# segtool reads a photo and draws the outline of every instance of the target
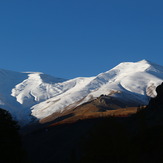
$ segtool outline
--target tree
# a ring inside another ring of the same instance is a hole
[[[18,131],[19,127],[16,121],[13,120],[11,114],[7,111],[3,109],[0,109],[0,162],[7,163],[14,162],[19,163],[23,162],[24,153],[21,146],[21,139]]]

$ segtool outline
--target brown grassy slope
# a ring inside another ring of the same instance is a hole
[[[91,100],[91,101],[84,103],[81,105],[78,104],[82,101],[77,102],[66,107],[63,112],[61,112],[55,113],[45,118],[40,120],[40,123],[44,124],[42,123],[52,122],[56,125],[59,124],[68,123],[72,123],[77,121],[78,120],[88,119],[97,118],[114,116],[117,117],[125,117],[129,115],[133,114],[137,112],[137,109],[136,104],[130,105],[130,107],[127,107],[127,104],[124,103],[118,99],[111,97],[107,95],[102,95],[97,98]]]
[[[65,119],[58,122],[53,123],[51,126],[63,124],[68,123],[73,123],[79,120],[90,119],[105,117],[126,117],[132,114],[135,114],[137,112],[137,108],[135,107],[131,107],[133,108],[120,109],[114,110],[110,110],[103,112],[90,112],[80,113],[74,114],[74,115],[70,117]]]
[[[68,123],[73,123],[79,120],[90,119],[105,117],[126,117],[128,116],[136,113],[138,109],[138,107],[119,108],[118,107],[118,110],[116,106],[116,109],[112,108],[111,110],[106,110],[106,108],[104,109],[99,106],[97,106],[91,102],[91,103],[84,104],[75,108],[73,108],[69,110],[65,111],[59,115],[59,113],[54,114],[41,120],[40,119],[40,123],[43,123],[52,122],[53,119],[54,121],[52,124],[53,125],[58,125]],[[54,117],[56,117],[55,121],[54,119]]]

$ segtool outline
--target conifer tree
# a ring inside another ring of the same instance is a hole
[[[7,111],[3,109],[0,109],[0,162],[7,163],[11,163],[9,162],[15,163],[19,163],[24,162],[23,159],[24,156],[23,151],[21,145],[21,141],[20,136],[18,132],[19,127],[17,123],[12,118],[11,114]]]

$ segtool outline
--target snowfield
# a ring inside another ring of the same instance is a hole
[[[136,103],[139,105],[144,105],[148,103],[149,97],[156,97],[155,87],[162,83],[163,79],[163,67],[145,60],[137,62],[125,62],[118,65],[112,69],[106,72],[100,74],[94,77],[83,77],[67,80],[62,79],[53,77],[39,72],[31,72],[21,73],[0,69],[0,107],[5,109],[9,111],[13,116],[22,126],[27,124],[31,122],[34,118],[40,119],[44,118],[56,112],[61,112],[65,109],[71,108],[68,106],[76,106],[88,101],[91,99],[98,97],[102,94],[113,96],[122,100],[123,101],[128,101],[132,103]]]

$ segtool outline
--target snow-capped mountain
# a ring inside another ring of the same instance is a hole
[[[1,69],[0,72],[0,107],[9,111],[16,120],[20,122],[21,125],[24,125],[31,121],[31,107],[36,104],[46,100],[50,98],[55,94],[58,92],[57,88],[52,88],[55,82],[56,83],[65,81],[64,79],[56,78],[53,77],[39,72],[28,72],[22,73],[6,70]]]
[[[149,102],[149,97],[153,97],[156,96],[155,87],[163,82],[163,67],[147,61],[143,59],[142,61],[133,63],[134,62],[126,62],[122,63],[110,70],[93,77],[88,77],[86,78],[82,77],[69,80],[66,80],[49,76],[42,73],[35,72],[21,73],[10,71],[4,70],[0,70],[0,102],[1,108],[8,110],[12,114],[15,119],[19,121],[21,125],[27,124],[31,121],[33,117],[40,119],[44,118],[54,113],[58,113],[70,108],[75,107],[83,103],[98,97],[103,94],[107,95],[112,96],[121,100],[128,105],[145,105]]]

